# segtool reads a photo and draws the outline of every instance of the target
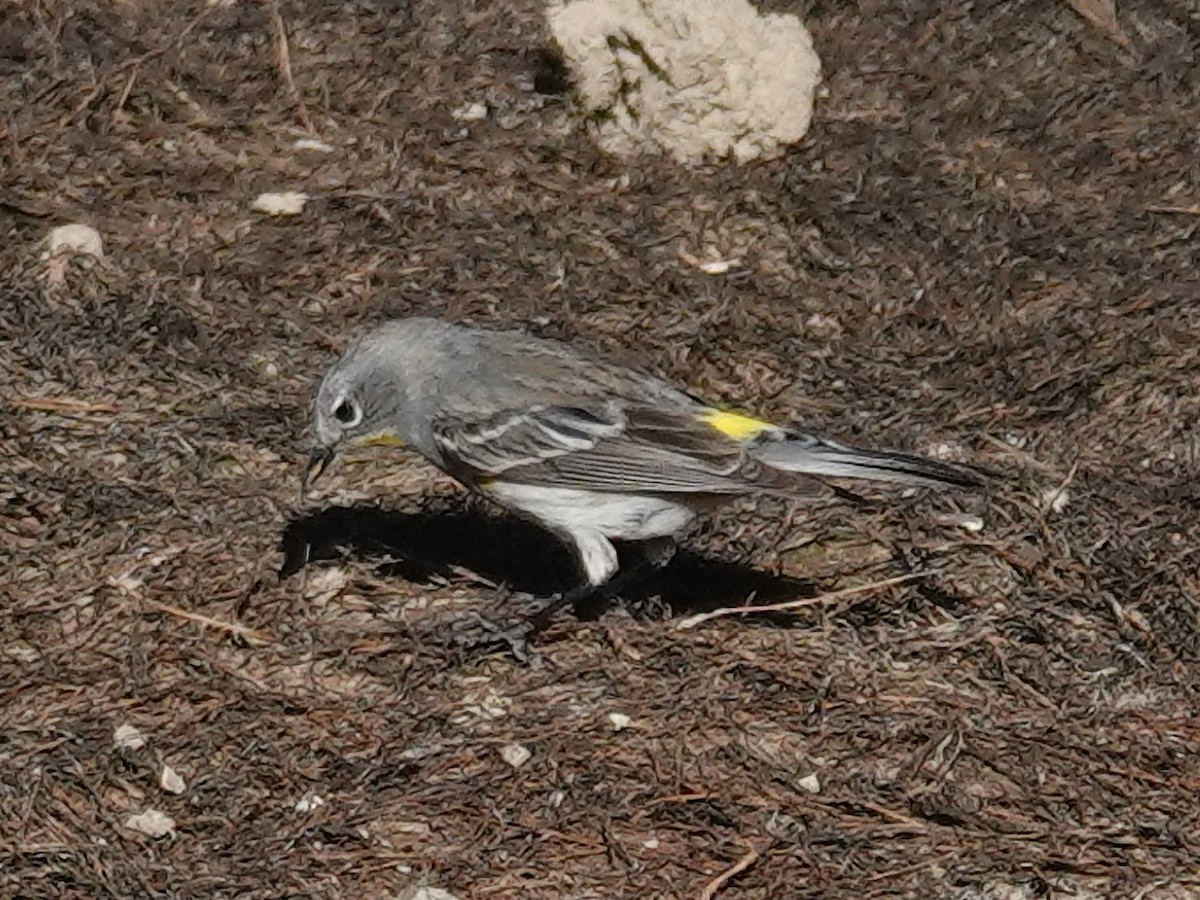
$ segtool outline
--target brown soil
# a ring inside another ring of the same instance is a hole
[[[1123,2],[1114,32],[1061,3],[769,2],[801,12],[813,31],[829,87],[807,142],[776,162],[689,172],[655,160],[629,166],[601,157],[571,119],[551,64],[536,3],[186,3],[19,0],[0,11],[0,572],[0,894],[7,897],[387,897],[424,882],[466,897],[872,897],[1195,896],[1200,808],[1198,421],[1200,417],[1200,18],[1185,0]],[[742,504],[702,526],[673,565],[611,604],[558,617],[531,666],[466,649],[480,619],[509,620],[572,578],[567,556],[542,534],[465,500],[450,482],[405,456],[346,460],[304,506],[297,495],[312,385],[348,334],[381,317],[420,312],[577,340],[638,363],[717,400],[863,443],[955,452],[1004,475],[988,497],[870,495],[860,502]],[[53,225],[79,221],[100,229],[108,255],[52,272],[39,244]],[[724,617],[681,628],[686,614],[745,602],[816,598],[787,614]],[[314,197],[300,217],[272,220],[249,209],[263,190],[304,190]],[[124,826],[146,808],[170,815],[176,830],[157,840]],[[829,592],[931,569],[934,574],[888,588],[822,599]],[[742,265],[716,278],[685,262],[710,250]],[[114,746],[121,724],[146,734],[140,750]],[[462,124],[451,111],[482,100],[489,117]],[[164,764],[186,781],[178,795],[159,787]],[[512,743],[533,754],[515,770],[499,752]],[[306,135],[329,142],[332,153],[293,150]],[[285,27],[291,83],[278,51]]]

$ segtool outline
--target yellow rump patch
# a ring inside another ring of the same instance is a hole
[[[381,431],[358,438],[353,441],[354,445],[359,446],[378,447],[376,446],[389,447],[403,447],[404,443],[393,432]]]
[[[740,414],[719,410],[709,410],[701,414],[700,419],[723,434],[736,440],[746,440],[751,439],[767,430],[775,428],[771,423]]]

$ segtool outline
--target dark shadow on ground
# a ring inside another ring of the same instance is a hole
[[[360,506],[328,508],[289,522],[282,536],[284,559],[279,578],[287,578],[314,561],[350,558],[378,562],[379,575],[423,583],[436,575],[451,578],[457,566],[513,591],[545,598],[578,585],[580,576],[571,553],[552,534],[513,517],[491,515],[472,509],[444,512],[403,513]],[[815,595],[817,588],[811,582],[774,575],[743,564],[726,562],[681,549],[667,566],[638,578],[621,590],[618,597],[635,615],[661,614],[663,607],[679,615],[744,604],[752,596],[754,604],[776,602]],[[598,600],[575,610],[581,618],[592,618],[607,608],[607,601]],[[631,547],[618,547],[624,567],[638,559]]]

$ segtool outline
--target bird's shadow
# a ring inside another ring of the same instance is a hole
[[[329,507],[290,521],[281,537],[284,560],[278,576],[283,580],[315,561],[350,558],[376,562],[379,575],[424,583],[437,576],[450,578],[463,569],[517,592],[546,598],[579,585],[581,574],[569,550],[552,535],[512,516],[488,514],[477,508],[438,512],[402,513],[368,506]],[[756,604],[814,596],[818,589],[812,582],[772,574],[745,565],[723,561],[682,550],[664,567],[632,580],[618,594],[633,614],[645,614],[659,604],[680,615],[745,604],[751,597]],[[604,610],[606,602],[587,603],[577,610],[579,616],[590,619]],[[626,548],[618,547],[624,566],[637,558]]]

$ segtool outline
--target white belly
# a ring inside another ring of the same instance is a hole
[[[696,514],[691,507],[659,497],[632,494],[596,493],[572,489],[525,485],[492,483],[483,490],[485,494],[510,509],[534,519],[555,530],[597,532],[610,539],[636,541],[676,535],[686,529]]]

